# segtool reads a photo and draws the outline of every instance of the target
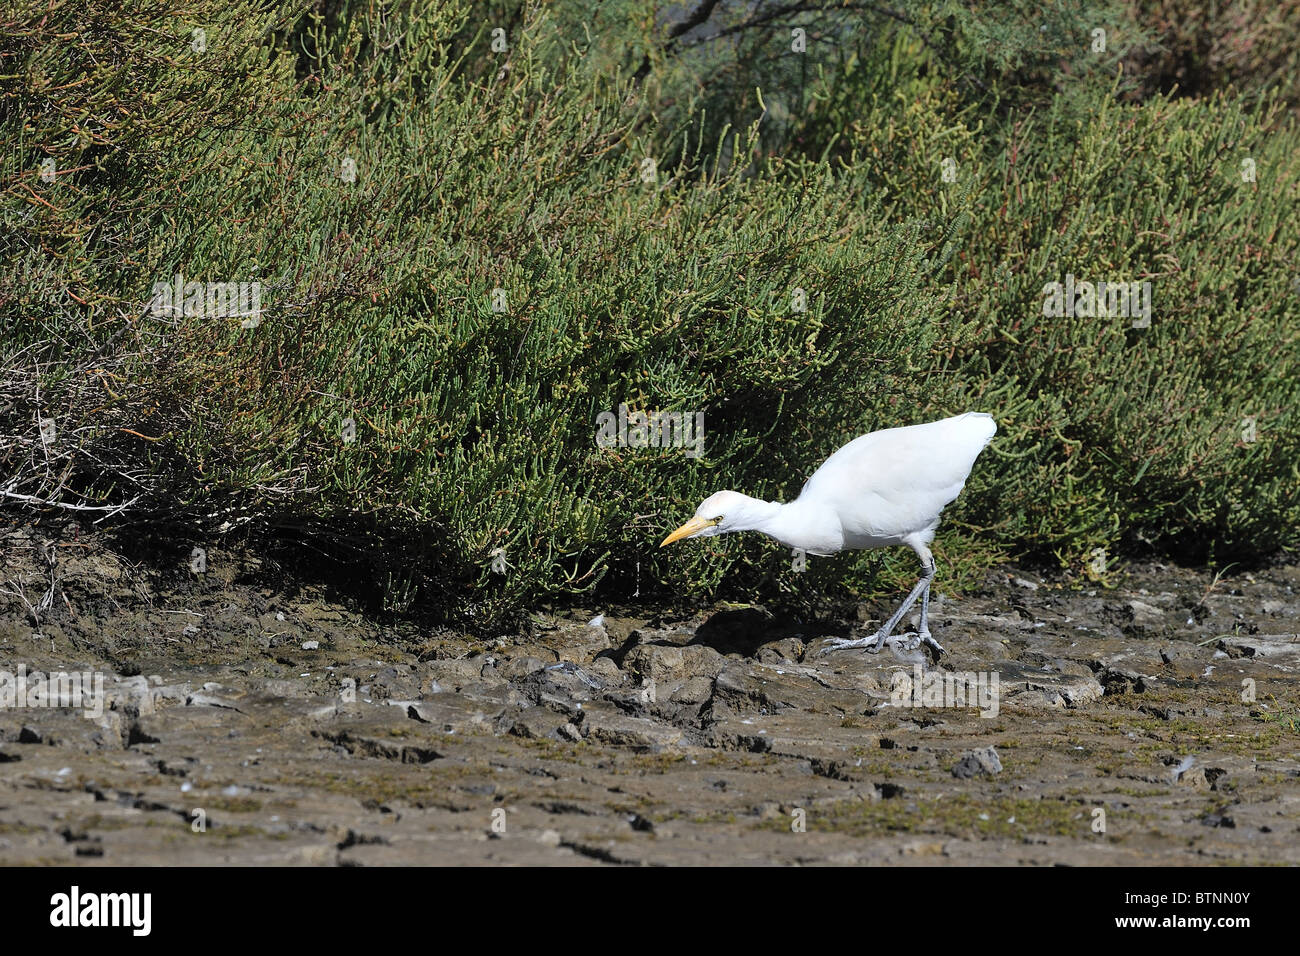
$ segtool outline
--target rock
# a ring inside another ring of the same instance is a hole
[[[727,659],[716,650],[706,645],[690,645],[682,648],[684,677],[689,677],[703,676],[712,679],[716,678],[727,664]]]
[[[413,699],[421,696],[422,681],[421,676],[414,668],[406,664],[399,664],[384,667],[378,672],[370,676],[368,681],[358,688],[359,696],[377,701],[393,699]]]
[[[534,658],[546,665],[555,664],[562,660],[554,649],[537,642],[524,642],[515,644],[508,648],[508,654],[511,659]]]
[[[186,706],[193,707],[212,707],[239,710],[234,700],[200,692],[196,692],[189,695],[186,700]]]
[[[651,706],[654,702],[649,699],[646,686],[610,690],[602,695],[602,700],[615,706],[623,713],[636,717],[648,717],[652,716]]]
[[[610,657],[597,657],[590,664],[585,666],[586,672],[591,676],[603,682],[607,685],[617,685],[623,682],[625,675]]]
[[[413,701],[389,702],[404,707],[411,718],[431,725],[434,729],[447,733],[477,733],[490,729],[491,724],[498,719],[504,710],[504,706],[485,706],[480,702],[470,700],[457,694],[438,694],[434,699]]]
[[[564,720],[553,712],[543,707],[531,706],[525,708],[512,718],[505,718],[509,725],[509,732],[514,735],[532,739],[555,738],[559,737],[559,729]]]
[[[512,659],[501,664],[497,670],[499,675],[509,680],[516,680],[543,669],[546,665],[541,659],[531,656],[525,656]]]
[[[968,752],[952,769],[952,775],[960,779],[968,779],[981,774],[991,776],[1001,772],[1002,765],[994,747],[989,747]]]
[[[1036,591],[1040,588],[1038,584],[1023,577],[1014,577],[1012,582],[1015,586],[1032,591]]]
[[[712,679],[726,666],[726,659],[714,649],[705,645],[691,645],[684,647],[660,645],[639,645],[628,652],[623,662],[623,669],[629,672],[639,681],[650,680],[662,683],[702,676]]]
[[[1209,785],[1205,769],[1200,767],[1194,767],[1178,775],[1176,779],[1176,783],[1183,786],[1187,786],[1200,789]]]
[[[455,659],[429,661],[424,665],[429,678],[437,680],[441,686],[454,689],[479,679],[482,664],[477,664],[468,659]]]
[[[271,697],[281,697],[293,699],[305,699],[312,696],[310,688],[305,681],[298,680],[269,679],[261,683],[259,690],[264,694]]]
[[[116,711],[105,711],[95,722],[97,726],[107,732],[100,738],[106,746],[120,747],[124,746],[126,724],[121,713]]]
[[[301,646],[302,650],[318,650],[320,646],[319,641],[312,640],[303,642]]]
[[[42,734],[31,726],[23,725],[20,730],[17,742],[27,744],[41,744],[44,740]]]
[[[1110,695],[1145,692],[1149,687],[1154,686],[1155,678],[1131,667],[1113,664],[1105,667],[1099,674],[1101,684],[1104,686],[1105,693]]]
[[[1231,658],[1249,657],[1254,658],[1282,658],[1300,655],[1300,635],[1292,634],[1256,635],[1238,635],[1221,639],[1216,646]]]
[[[781,669],[739,661],[729,661],[716,679],[711,705],[715,719],[733,715],[768,715],[789,708],[815,713],[841,712],[855,715],[875,711],[875,702],[860,690],[830,686],[807,673],[811,668]]]
[[[356,728],[333,732],[315,731],[316,735],[342,748],[351,755],[382,758],[403,764],[426,764],[443,758],[443,754],[433,746],[433,741],[410,740],[388,736],[391,726],[385,722],[374,721]]]
[[[141,715],[154,713],[155,698],[163,689],[153,687],[145,676],[138,676],[116,679],[105,685],[105,705],[106,709],[125,710]]]
[[[517,683],[520,693],[534,703],[552,706],[571,714],[580,708],[581,703],[591,700],[606,688],[605,682],[592,676],[583,669],[569,662],[544,667],[532,673]]]
[[[695,705],[707,701],[712,694],[714,680],[701,676],[687,679],[671,694],[669,701],[674,704]]]
[[[797,638],[788,638],[769,643],[760,647],[755,655],[761,664],[777,664],[799,661],[805,649],[805,642]]]
[[[152,704],[155,708],[162,702],[184,704],[189,698],[193,688],[189,681],[181,684],[174,684],[154,687],[151,692]]]
[[[685,667],[683,648],[655,645],[643,645],[633,648],[624,658],[623,669],[631,672],[633,676],[642,681],[647,680],[665,682],[683,678]]]
[[[582,727],[585,738],[598,742],[644,749],[659,749],[676,745],[682,741],[683,732],[675,727],[661,724],[648,719],[626,716],[610,704],[598,701],[585,706]]]
[[[1136,600],[1130,600],[1126,606],[1127,617],[1131,623],[1129,629],[1139,635],[1165,627],[1165,612],[1151,604]]]
[[[607,651],[616,646],[616,642],[608,632],[609,619],[606,619],[605,626],[596,627],[585,624],[571,624],[545,636],[544,640],[547,648],[558,662],[567,662],[586,667],[603,651]]]
[[[1056,708],[1073,709],[1102,698],[1107,691],[1084,665],[1067,662],[1054,671],[1009,662],[999,663],[994,672],[999,676],[998,696],[1001,706],[1013,709],[1042,708]]]
[[[485,707],[519,707],[530,703],[529,699],[507,683],[482,683],[477,685],[471,684],[462,689],[459,696]]]
[[[170,708],[165,713],[143,714],[129,722],[126,735],[128,747],[133,747],[140,744],[154,744],[164,740],[174,743],[182,739],[193,739],[217,735],[226,736],[243,731],[250,726],[249,718],[233,708],[226,706],[206,706],[198,705]]]

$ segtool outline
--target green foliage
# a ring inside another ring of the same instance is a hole
[[[285,535],[354,559],[394,611],[417,605],[462,624],[490,630],[530,605],[583,592],[766,594],[804,606],[866,589],[881,561],[848,554],[793,574],[789,554],[754,535],[654,549],[703,497],[722,487],[788,499],[827,454],[861,432],[973,409],[993,412],[1002,428],[940,532],[939,561],[958,578],[1009,554],[1053,554],[1073,565],[1098,546],[1260,557],[1286,546],[1297,519],[1296,130],[1269,101],[1129,99],[1108,63],[1081,58],[1092,19],[1062,6],[1044,40],[1027,5],[984,18],[947,4],[905,6],[860,35],[832,4],[809,20],[816,59],[790,60],[787,24],[769,64],[752,26],[735,47],[667,40],[653,4],[632,2],[588,15],[578,6],[330,2],[307,8],[196,2],[180,20],[170,6],[42,3],[0,16],[3,248],[0,465],[7,491],[56,506],[131,507],[122,520],[173,522],[202,539],[242,530]],[[1044,285],[1065,278],[1153,282],[1151,328],[1113,317],[1043,315]],[[704,416],[703,457],[680,448],[597,447],[598,416],[621,407]],[[263,283],[261,319],[151,310],[155,285],[182,281]],[[892,574],[911,573],[909,554],[888,558]],[[1242,182],[1242,159],[1254,159],[1259,182]],[[59,426],[53,445],[39,437],[43,418]]]
[[[1130,52],[1125,66],[1140,82],[1140,90],[1147,95],[1177,90],[1180,95],[1201,97],[1230,89],[1251,96],[1273,94],[1293,112],[1300,106],[1300,49],[1295,40],[1300,31],[1300,1],[1287,0],[1271,3],[1204,3],[1199,0],[1127,0],[1131,18],[1148,36],[1148,41]]]
[[[1300,249],[1300,230],[1294,216],[1300,172],[1294,125],[1272,136],[1278,113],[1266,106],[1248,110],[1217,97],[1207,102],[1156,100],[1139,109],[1100,101],[1090,121],[1065,127],[1052,113],[1023,125],[1013,141],[969,172],[980,184],[967,209],[969,238],[950,266],[962,285],[956,307],[979,323],[982,346],[970,360],[951,366],[962,379],[990,373],[1007,443],[981,475],[995,482],[1011,540],[1049,546],[1064,557],[1082,547],[1146,544],[1187,553],[1261,554],[1291,544],[1300,514],[1296,471],[1300,296],[1294,264]],[[1149,329],[1121,316],[1044,316],[1044,287],[1069,275],[1094,281],[1149,281],[1153,291]],[[1244,181],[1244,169],[1257,170],[1255,183]]]

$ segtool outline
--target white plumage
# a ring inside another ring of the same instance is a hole
[[[880,430],[854,439],[830,456],[806,482],[797,500],[788,503],[766,502],[732,491],[721,491],[704,500],[692,519],[665,538],[660,547],[681,539],[752,530],[764,533],[793,548],[824,556],[844,550],[869,549],[903,544],[912,548],[921,560],[924,576],[884,627],[867,639],[832,641],[832,648],[868,646],[876,652],[890,638],[894,627],[919,596],[922,600],[920,626],[909,649],[924,642],[942,651],[928,631],[929,586],[936,572],[930,548],[943,509],[959,495],[977,457],[996,433],[996,424],[989,414],[972,412],[925,424]]]

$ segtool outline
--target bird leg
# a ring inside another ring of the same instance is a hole
[[[944,653],[944,648],[932,637],[928,627],[928,608],[930,593],[930,585],[935,573],[935,567],[932,558],[928,573],[924,580],[926,585],[921,597],[921,606],[919,627],[916,641],[906,646],[909,651],[923,644],[929,645],[940,654]]]
[[[923,575],[889,620],[874,634],[868,637],[856,639],[831,639],[823,649],[822,653],[846,648],[865,647],[871,653],[878,653],[891,637],[893,630],[920,596],[922,600],[921,617],[919,630],[914,640],[905,645],[904,650],[914,650],[923,643],[931,646],[941,653],[943,649],[932,637],[928,628],[928,610],[929,588],[935,574],[935,565],[932,559],[923,567]],[[897,643],[900,638],[893,638]]]
[[[922,611],[919,631],[915,641],[909,643],[904,649],[912,650],[923,642],[934,643],[928,629],[928,601],[930,584],[936,572],[932,559],[928,566],[923,566],[923,574],[917,584],[891,617],[875,635],[875,645],[871,652],[879,652],[903,617],[916,601],[919,596],[922,600]]]

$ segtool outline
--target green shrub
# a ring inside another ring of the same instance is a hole
[[[164,526],[197,542],[233,535],[286,538],[345,557],[391,610],[422,609],[488,631],[524,609],[594,589],[604,598],[708,592],[772,596],[801,604],[864,592],[881,563],[867,556],[817,560],[800,576],[780,548],[753,535],[656,551],[657,541],[719,487],[788,499],[827,454],[860,432],[975,409],[994,413],[1002,429],[943,526],[938,554],[951,583],[1009,554],[1053,554],[1074,565],[1098,548],[1263,557],[1286,545],[1297,518],[1295,132],[1272,107],[1218,99],[1121,105],[1118,86],[1077,85],[1020,116],[989,112],[919,63],[927,56],[906,33],[819,101],[804,129],[818,155],[764,137],[758,116],[718,137],[692,110],[664,111],[675,73],[641,75],[637,44],[618,55],[570,34],[565,13],[457,5],[334,3],[276,14],[259,5],[199,4],[183,23],[163,6],[125,11],[94,1],[76,8],[32,3],[5,17],[0,127],[13,146],[0,170],[9,284],[0,288],[5,337],[0,456],[9,494],[56,507],[129,508],[114,520]],[[1066,276],[1152,280],[1156,299],[1150,329],[1123,320],[1043,316],[1043,285]],[[704,449],[597,447],[600,415],[620,408],[704,416]],[[176,277],[203,282],[262,281],[261,318],[152,313],[154,285]],[[910,553],[888,559],[894,578],[914,574]],[[1255,160],[1258,183],[1241,182],[1241,159]],[[505,23],[507,49],[493,50],[495,23]],[[55,420],[58,439],[41,439],[40,420]],[[58,166],[54,183],[38,175],[45,158]],[[1239,437],[1253,415],[1257,441]]]

